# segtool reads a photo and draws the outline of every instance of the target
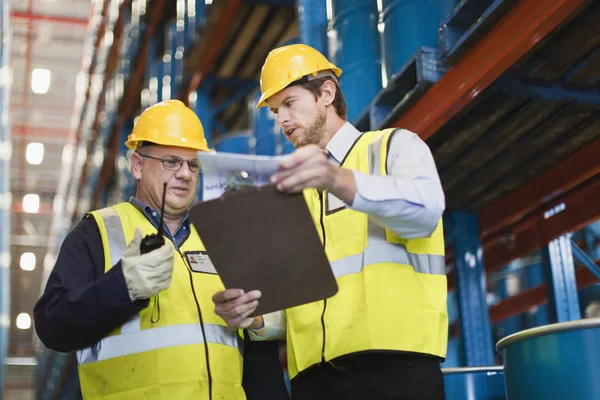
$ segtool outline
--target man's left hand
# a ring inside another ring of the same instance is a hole
[[[326,154],[322,149],[315,145],[307,145],[296,150],[282,161],[279,168],[279,171],[272,176],[271,182],[277,184],[277,188],[281,191],[293,193],[301,192],[303,189],[312,188],[329,191],[347,204],[351,204],[356,191],[356,187],[353,173],[348,169],[342,168],[330,163]]]

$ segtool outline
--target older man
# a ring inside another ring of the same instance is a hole
[[[242,386],[243,351],[238,330],[229,328],[214,312],[211,295],[222,288],[222,283],[212,267],[200,238],[188,218],[188,209],[197,192],[200,166],[195,153],[208,150],[202,125],[195,113],[177,100],[167,100],[148,108],[142,113],[126,143],[134,152],[131,157],[131,171],[137,182],[137,193],[130,201],[88,213],[65,239],[44,293],[35,306],[34,319],[38,336],[47,347],[62,352],[76,350],[81,389],[84,399],[246,399]],[[164,243],[150,252],[141,252],[140,247],[143,236],[158,233],[164,187]],[[275,399],[287,398],[282,374],[275,355],[270,363],[262,362],[262,378],[269,379],[268,370],[275,368]]]

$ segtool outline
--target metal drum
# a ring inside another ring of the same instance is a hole
[[[438,47],[438,30],[441,23],[450,13],[457,4],[459,0],[382,0],[382,10],[380,16],[380,20],[383,24],[382,36],[383,60],[386,76],[389,81],[415,53],[421,46]]]
[[[505,400],[506,396],[503,366],[487,366],[485,367],[442,368],[446,395],[446,400]]]
[[[242,154],[250,154],[250,149],[251,145],[254,140],[253,136],[249,132],[245,131],[244,132],[234,133],[223,135],[217,142],[216,140],[214,146],[216,151],[221,152],[233,153]]]
[[[508,400],[531,400],[600,399],[600,318],[594,318],[553,324],[518,332],[499,341],[495,349],[502,354],[504,360],[507,395]]]
[[[382,87],[380,37],[377,29],[378,19],[377,0],[331,0],[332,15],[328,33],[330,38],[329,47],[330,61],[343,70],[340,80],[340,85],[346,101],[349,121],[354,121],[380,91]]]

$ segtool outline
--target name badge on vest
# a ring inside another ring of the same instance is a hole
[[[346,208],[346,206],[344,202],[332,194],[328,192],[327,191],[326,204],[326,215],[329,215],[342,210]]]
[[[192,271],[202,273],[217,274],[217,273],[207,253],[200,251],[189,251],[184,253],[185,256]]]

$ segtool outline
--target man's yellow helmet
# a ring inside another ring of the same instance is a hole
[[[149,107],[141,114],[136,123],[133,130],[125,144],[129,148],[135,150],[141,142],[151,142],[159,145],[174,146],[188,148],[200,151],[209,151],[202,124],[195,112],[186,106],[180,100],[165,100]]]
[[[267,105],[266,100],[292,83],[306,76],[311,76],[316,77],[319,72],[331,70],[337,78],[341,75],[342,71],[333,64],[329,62],[325,56],[315,49],[307,45],[301,44],[294,44],[277,48],[271,51],[268,55],[262,69],[260,81],[261,91],[261,96],[256,107],[259,108]]]

